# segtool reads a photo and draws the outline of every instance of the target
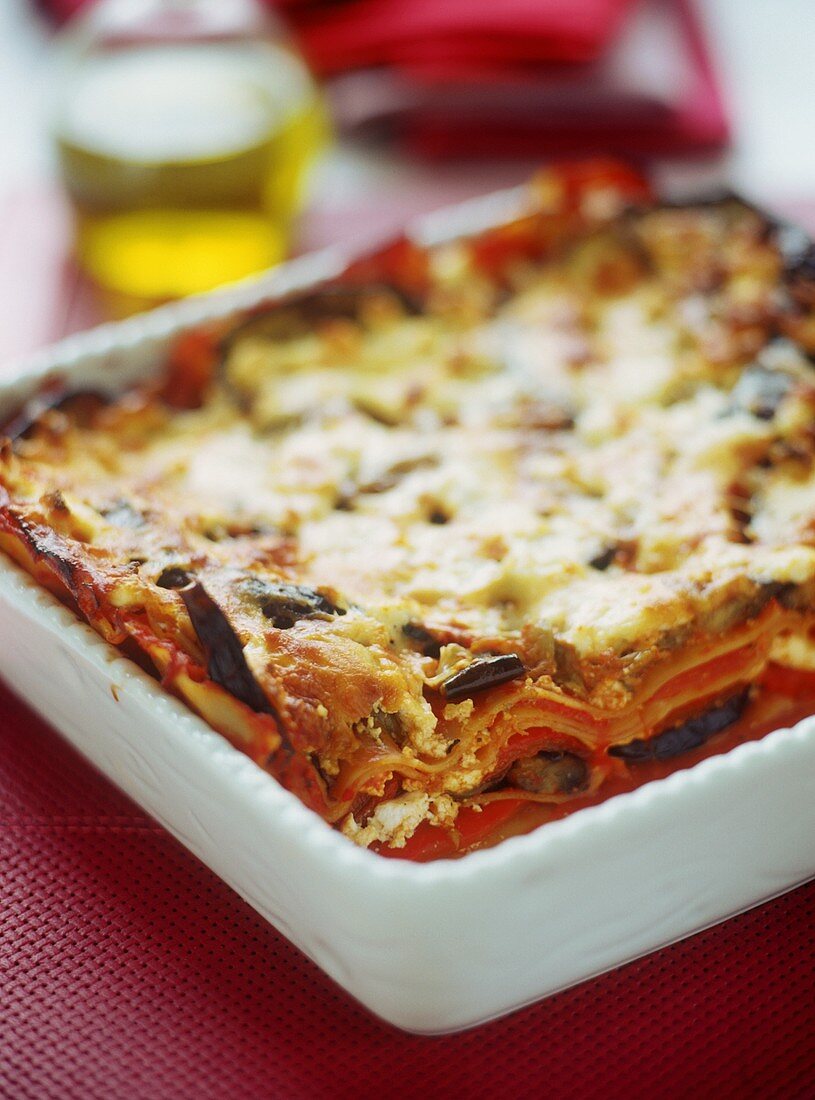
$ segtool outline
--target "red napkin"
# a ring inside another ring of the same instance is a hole
[[[304,48],[316,70],[323,74],[342,72],[350,68],[388,64],[419,66],[426,61],[452,68],[460,61],[480,61],[512,63],[583,62],[595,59],[610,40],[631,0],[500,0],[368,0],[340,3],[323,3],[307,8],[290,2],[284,5],[295,23]]]
[[[316,72],[324,77],[340,131],[395,135],[416,151],[435,157],[490,156],[536,158],[549,155],[607,152],[624,155],[677,155],[710,151],[724,145],[729,135],[726,114],[692,0],[470,0],[279,0]],[[58,17],[79,6],[84,0],[41,0]]]
[[[541,156],[602,151],[626,155],[667,155],[710,151],[727,142],[727,120],[711,62],[690,0],[646,0],[625,13],[613,41],[590,64],[506,64],[495,52],[487,54],[487,42],[473,43],[468,61],[463,49],[445,58],[439,40],[412,46],[404,63],[357,70],[333,77],[328,89],[341,129],[368,132],[395,132],[420,152],[435,156]]]

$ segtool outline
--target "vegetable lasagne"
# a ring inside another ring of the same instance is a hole
[[[802,234],[732,194],[684,204],[660,203],[636,174],[612,163],[552,169],[529,184],[517,219],[471,237],[425,247],[406,238],[349,266],[339,278],[179,338],[160,377],[123,394],[71,393],[55,378],[5,426],[0,451],[0,548],[350,840],[387,855],[450,856],[495,842],[779,725],[813,701],[815,566],[815,251]]]

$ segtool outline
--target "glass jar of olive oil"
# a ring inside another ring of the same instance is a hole
[[[281,260],[287,253],[294,221],[303,203],[309,171],[327,142],[328,126],[322,102],[307,67],[275,20],[256,0],[102,0],[68,30],[54,128],[63,178],[75,209],[77,255],[82,267],[111,297],[118,313],[204,290],[249,275]]]

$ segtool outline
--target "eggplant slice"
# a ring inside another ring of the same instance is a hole
[[[680,724],[647,739],[637,739],[625,744],[611,746],[608,750],[609,755],[620,758],[630,763],[668,760],[702,746],[715,734],[721,732],[740,717],[748,701],[749,689],[745,688],[722,703]]]
[[[516,760],[508,771],[506,778],[510,785],[537,794],[545,795],[558,794],[572,794],[586,789],[589,778],[589,769],[585,760],[575,754],[563,751],[551,751],[545,750],[532,757]]]
[[[478,658],[465,668],[449,677],[442,686],[442,690],[447,699],[453,700],[464,699],[474,694],[503,684],[524,675],[526,670],[520,658],[515,654],[487,656]]]
[[[271,621],[277,629],[289,629],[302,619],[327,619],[346,614],[345,610],[333,603],[323,594],[306,586],[277,583],[266,583],[261,593],[262,603],[261,610],[263,615]]]
[[[429,630],[420,623],[408,622],[402,626],[402,634],[416,645],[424,656],[439,659],[441,648],[441,643]]]
[[[242,644],[225,614],[199,581],[180,568],[169,568],[162,573],[157,582],[159,586],[177,591],[184,603],[197,637],[205,653],[207,673],[211,679],[255,711],[271,715],[280,724],[279,716],[255,679],[246,661]]]

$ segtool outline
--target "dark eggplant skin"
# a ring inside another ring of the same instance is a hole
[[[424,656],[436,658],[440,657],[441,644],[435,636],[420,623],[408,622],[402,628],[402,633],[411,641],[416,643]]]
[[[262,601],[261,612],[277,629],[289,629],[302,619],[325,618],[346,614],[345,610],[334,604],[321,593],[305,586],[277,583],[264,582],[261,597]]]
[[[524,675],[526,670],[520,658],[515,654],[478,657],[470,665],[448,678],[442,685],[441,689],[447,699],[453,700],[462,699],[505,683]]]
[[[156,580],[156,584],[160,587],[166,589],[179,589],[184,587],[190,583],[192,578],[188,572],[182,568],[177,566],[171,566],[164,569]]]
[[[744,689],[720,704],[697,716],[647,739],[637,739],[625,744],[611,746],[608,750],[609,755],[620,758],[630,763],[668,760],[703,745],[715,734],[725,729],[740,717],[748,700],[748,689]]]
[[[589,567],[598,571],[604,571],[610,567],[615,561],[617,554],[617,546],[608,546],[587,562]]]
[[[327,619],[346,614],[346,609],[335,604],[319,591],[307,586],[269,580],[250,573],[237,582],[237,591],[263,614],[278,629],[289,629],[302,619]]]
[[[176,590],[183,601],[198,639],[205,653],[207,672],[210,678],[256,712],[270,714],[279,724],[279,716],[256,681],[246,661],[240,640],[223,612],[199,580],[191,577],[184,570],[173,568],[164,570],[157,583],[162,587]]]
[[[537,794],[570,794],[585,790],[588,784],[589,772],[587,763],[577,755],[568,752],[543,750],[532,757],[515,761],[507,773],[506,778],[510,785]]]

